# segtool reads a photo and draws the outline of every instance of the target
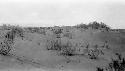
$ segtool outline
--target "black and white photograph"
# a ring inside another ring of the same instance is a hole
[[[125,71],[125,0],[0,0],[0,71]]]

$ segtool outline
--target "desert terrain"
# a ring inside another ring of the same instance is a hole
[[[112,29],[110,28],[106,25],[103,23],[93,22],[89,25],[81,24],[74,26],[67,26],[41,27],[28,27],[12,26],[4,25],[0,27],[0,71],[104,71],[106,70],[105,69],[108,65],[110,63],[114,60],[120,60],[124,59],[125,55],[125,30],[123,29]],[[124,69],[124,70],[117,70],[119,71],[123,71],[125,70],[125,65],[123,64],[122,69]],[[113,71],[115,71],[110,68],[105,71]],[[97,66],[98,67],[100,68],[98,70]],[[123,59],[118,59],[121,58]],[[100,69],[102,68],[103,70]]]

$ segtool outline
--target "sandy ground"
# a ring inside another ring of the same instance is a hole
[[[19,61],[16,59],[12,57],[10,57],[0,56],[0,71],[96,71],[92,68],[94,68],[93,65],[93,63],[89,63],[91,64],[88,63],[93,61],[89,61],[86,59],[81,57],[82,60],[84,60],[80,63],[76,62],[78,61],[75,62],[75,61],[71,63],[67,63],[64,61],[66,60],[62,61],[63,62],[56,65],[58,66],[51,68],[53,67],[40,66],[39,68],[37,65],[30,63],[24,63],[20,61]],[[75,57],[76,59],[77,61],[77,57]],[[75,60],[74,57],[73,59]],[[55,65],[54,63],[53,65]]]
[[[42,67],[38,68],[35,66],[29,63],[23,63],[12,57],[10,57],[0,56],[0,71],[90,71],[88,70],[83,69],[79,70],[81,69],[76,69],[71,66],[69,65],[71,64],[67,64],[67,66],[63,67],[65,68],[61,67],[61,65],[56,68],[52,68]]]
[[[96,61],[95,59],[95,61],[87,59],[88,58],[77,56],[79,57],[72,57],[73,62],[69,63],[66,63],[66,60],[61,57],[57,56],[55,56],[55,53],[50,53],[52,52],[45,51],[43,47],[45,42],[43,40],[44,36],[43,38],[37,38],[41,35],[37,36],[39,35],[35,35],[37,34],[31,36],[31,35],[28,35],[32,38],[30,38],[29,37],[29,41],[19,40],[21,39],[16,40],[15,44],[14,46],[16,47],[14,52],[13,51],[13,55],[15,53],[18,56],[24,56],[28,58],[29,59],[34,58],[32,59],[37,60],[43,65],[39,67],[39,65],[24,61],[25,62],[22,62],[13,57],[10,57],[0,56],[0,71],[95,71],[95,67],[101,65],[105,64],[111,56],[114,57],[114,56],[110,51],[110,50],[107,51],[106,49],[105,53],[106,53],[103,57],[102,59]],[[77,40],[78,42],[82,37],[82,39],[87,40],[91,43],[97,44],[95,43],[100,42],[105,38],[110,39],[109,34],[108,36],[104,36],[103,37],[104,33],[98,34],[93,37],[89,34],[88,33],[84,33],[80,35],[78,35],[75,37],[79,39]],[[122,44],[117,44],[113,42],[115,41],[116,43],[116,40],[114,40],[115,37],[111,39],[109,44],[112,44],[112,48],[113,46],[114,48],[115,44],[117,45],[121,45]],[[81,62],[79,62],[79,60],[80,58]],[[100,39],[99,37],[98,35],[100,35]],[[41,44],[37,44],[41,42]],[[32,42],[30,41],[31,39],[32,41]],[[120,40],[117,40],[117,42],[118,41]],[[77,34],[79,34],[78,32]],[[34,36],[35,36],[34,38],[33,36]],[[98,42],[97,40],[98,38]],[[37,43],[35,42],[39,42]],[[76,41],[75,39],[74,40]],[[104,58],[106,59],[103,59]]]

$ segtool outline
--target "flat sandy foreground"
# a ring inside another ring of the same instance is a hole
[[[26,69],[20,70],[22,69],[18,70],[20,69],[3,69],[5,70],[0,70],[1,71],[75,71],[73,70],[50,70],[38,69]],[[84,71],[89,71],[87,70],[81,70]]]
[[[3,69],[5,70],[0,70],[1,71],[52,71],[50,70],[38,69]],[[62,71],[64,70],[60,70],[58,71]],[[71,71],[71,70],[70,69],[70,71]]]
[[[5,70],[0,70],[1,71],[46,71],[48,70],[38,69],[19,69],[21,70],[17,69],[3,69]],[[61,70],[60,69],[60,71],[61,71]]]
[[[22,65],[21,65],[14,61],[15,62],[12,61],[11,63],[10,59],[6,58],[6,60],[4,61],[0,61],[0,71],[91,71],[89,70],[84,70],[86,69],[78,70],[80,69],[76,70],[77,69],[73,70],[75,69],[70,69],[58,68],[54,68],[56,69],[52,68],[53,69],[49,68],[42,67],[40,68],[36,68],[27,64],[25,65],[26,64]]]

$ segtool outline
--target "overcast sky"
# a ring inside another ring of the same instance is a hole
[[[103,22],[108,25],[112,27],[113,28],[120,28],[125,29],[125,1],[123,0],[86,0],[0,0],[0,23],[18,24],[22,26],[45,26],[62,25],[74,25],[82,23],[80,22],[86,23],[94,21]]]

